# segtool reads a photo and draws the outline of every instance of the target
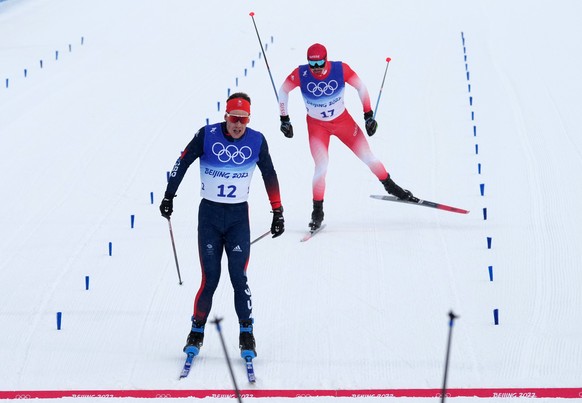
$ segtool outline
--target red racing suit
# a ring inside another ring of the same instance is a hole
[[[329,160],[328,149],[331,136],[334,135],[352,151],[361,161],[365,163],[379,180],[383,180],[388,177],[388,173],[383,164],[373,154],[363,132],[346,109],[344,103],[345,82],[349,84],[357,90],[362,103],[364,112],[371,111],[370,97],[366,87],[360,78],[347,64],[340,61],[327,61],[324,69],[321,75],[315,76],[307,64],[297,67],[286,79],[280,88],[278,96],[281,116],[288,116],[288,93],[297,87],[301,89],[307,112],[307,124],[310,149],[315,165],[313,180],[313,200],[320,201],[324,199],[325,189],[325,181]]]

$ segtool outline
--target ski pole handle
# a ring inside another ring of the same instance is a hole
[[[443,383],[441,394],[441,403],[445,403],[447,387],[447,379],[448,375],[449,359],[451,346],[452,332],[454,320],[459,317],[452,312],[454,311],[450,311],[448,315],[449,317],[449,332],[447,346],[445,364]]]

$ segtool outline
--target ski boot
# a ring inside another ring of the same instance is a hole
[[[241,351],[241,357],[246,360],[248,357],[253,359],[257,356],[256,349],[255,351],[256,346],[254,337],[253,332],[253,319],[246,320],[240,320],[240,326],[239,347]]]
[[[310,227],[311,231],[314,231],[320,228],[323,220],[324,219],[323,204],[323,200],[319,201],[313,200],[313,211],[311,215],[311,220],[309,224],[307,225]]]
[[[199,351],[203,344],[204,334],[205,321],[196,321],[192,316],[192,327],[190,332],[187,338],[187,342],[183,350],[187,354],[193,354],[194,356],[198,355]]]
[[[412,192],[408,190],[403,189],[394,182],[389,175],[385,180],[381,181],[385,189],[388,193],[393,195],[397,197],[398,199],[408,201],[414,202],[418,203],[419,199],[413,196]]]

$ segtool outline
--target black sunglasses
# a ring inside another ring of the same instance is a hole
[[[310,68],[323,68],[325,65],[325,60],[321,60],[315,61],[310,60],[309,63]]]

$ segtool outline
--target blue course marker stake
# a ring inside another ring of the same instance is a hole
[[[238,87],[239,81],[238,77],[236,77],[235,82],[235,86]]]
[[[471,96],[470,95],[469,100],[470,106],[474,105],[473,104],[473,97]]]
[[[209,118],[206,118],[206,125],[209,125]]]
[[[133,229],[134,227],[135,215],[132,214],[130,218],[131,228]]]
[[[472,111],[471,114],[471,120],[474,121],[474,111]]]
[[[108,250],[109,256],[112,256],[112,242],[109,242],[108,246]]]
[[[220,101],[218,101],[217,104],[217,111],[220,111]]]
[[[478,163],[478,174],[481,174],[481,163]]]
[[[62,318],[62,312],[57,312],[56,314],[57,330],[61,330]]]
[[[90,282],[89,276],[85,276],[85,290],[89,290],[89,280]]]
[[[57,51],[59,50],[55,51],[55,60],[58,60],[59,52]]]
[[[246,78],[247,74],[247,68],[245,68],[244,71],[244,75]]]
[[[468,91],[470,94],[471,90],[471,84],[468,84]]]
[[[468,82],[470,79],[470,72],[468,71],[466,72],[467,80]]]
[[[44,61],[40,60],[40,67],[42,70],[43,66],[43,62]]]
[[[479,152],[478,148],[478,144],[475,144],[475,154],[478,154]]]
[[[477,131],[475,124],[473,127],[473,132],[475,137],[477,135],[476,131]]]
[[[491,249],[492,242],[492,238],[491,237],[487,237],[487,248],[490,249]]]
[[[483,219],[486,220],[487,220],[487,208],[483,208]]]
[[[27,75],[27,69],[24,69],[24,76],[26,79]]]
[[[497,325],[499,324],[499,311],[497,308],[493,310],[494,320],[494,324]]]
[[[84,37],[81,37],[81,45],[85,44],[84,43]]]
[[[492,283],[493,280],[493,266],[488,266],[489,278]]]
[[[231,93],[231,89],[229,87],[227,90],[227,97],[229,97]]]
[[[5,81],[6,88],[10,87],[9,86],[9,80],[7,77]]]
[[[256,67],[255,66],[255,60],[252,60],[251,65],[252,68]]]
[[[481,196],[484,196],[484,193],[485,185],[486,184],[482,183],[480,185],[480,192]]]
[[[151,204],[154,204],[154,193],[152,192],[150,192],[150,200]]]

